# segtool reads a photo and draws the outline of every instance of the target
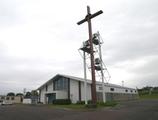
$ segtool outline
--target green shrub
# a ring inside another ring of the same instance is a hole
[[[82,105],[85,104],[85,101],[77,101],[76,105],[77,104],[78,104]]]
[[[88,104],[92,104],[92,100],[88,100],[87,102]]]
[[[53,100],[53,104],[62,105],[67,105],[71,104],[71,100],[69,99],[55,99],[57,100]]]
[[[158,90],[154,90],[150,93],[154,94],[158,94]]]
[[[145,95],[149,94],[149,91],[143,91],[139,92],[139,95]]]
[[[97,104],[88,104],[84,106],[87,108],[97,108]]]
[[[113,101],[110,101],[105,103],[102,105],[107,106],[112,106],[112,107],[117,105],[117,102]]]
[[[97,102],[97,105],[102,106],[111,106],[112,107],[118,104],[117,103],[116,101],[106,101],[108,102],[103,103],[105,102]]]
[[[98,105],[104,106],[106,104],[103,102],[97,102]]]

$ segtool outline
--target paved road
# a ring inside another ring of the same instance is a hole
[[[0,106],[0,120],[158,120],[158,100],[143,100],[139,101],[133,101],[121,103],[119,106],[112,108],[106,108],[101,110],[87,111],[79,111],[67,110],[57,109],[51,108],[47,106],[42,106],[36,105],[38,106],[22,105],[16,105]]]

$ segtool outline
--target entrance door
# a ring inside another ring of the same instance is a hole
[[[52,101],[56,99],[56,93],[49,93],[51,94],[47,94],[48,100],[48,104],[52,104],[54,102]]]

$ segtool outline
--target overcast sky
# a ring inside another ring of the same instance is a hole
[[[104,41],[102,46],[103,60],[109,70],[111,77],[109,82],[121,85],[121,81],[124,81],[125,86],[136,88],[136,87],[140,88],[144,86],[158,86],[158,18],[158,0],[65,0],[0,0],[0,94],[4,94],[11,91],[16,92],[23,92],[23,89],[30,90],[35,89],[55,75],[59,73],[74,76],[83,77],[83,61],[78,51],[83,41],[88,39],[87,22],[79,26],[75,24],[86,16],[86,6],[90,5],[91,9],[91,13],[97,12],[99,10],[103,10],[104,13],[92,20],[93,26],[93,33],[99,31]]]

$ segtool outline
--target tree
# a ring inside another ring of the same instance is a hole
[[[15,96],[15,93],[11,92],[10,92],[6,95],[9,96]]]
[[[37,90],[32,90],[31,93],[32,96],[38,96],[38,94]]]
[[[21,93],[17,93],[16,96],[25,96]]]
[[[154,87],[148,86],[145,87],[143,87],[142,90],[144,90],[148,91],[152,88]]]
[[[31,92],[26,92],[25,98],[31,98],[32,95]]]

